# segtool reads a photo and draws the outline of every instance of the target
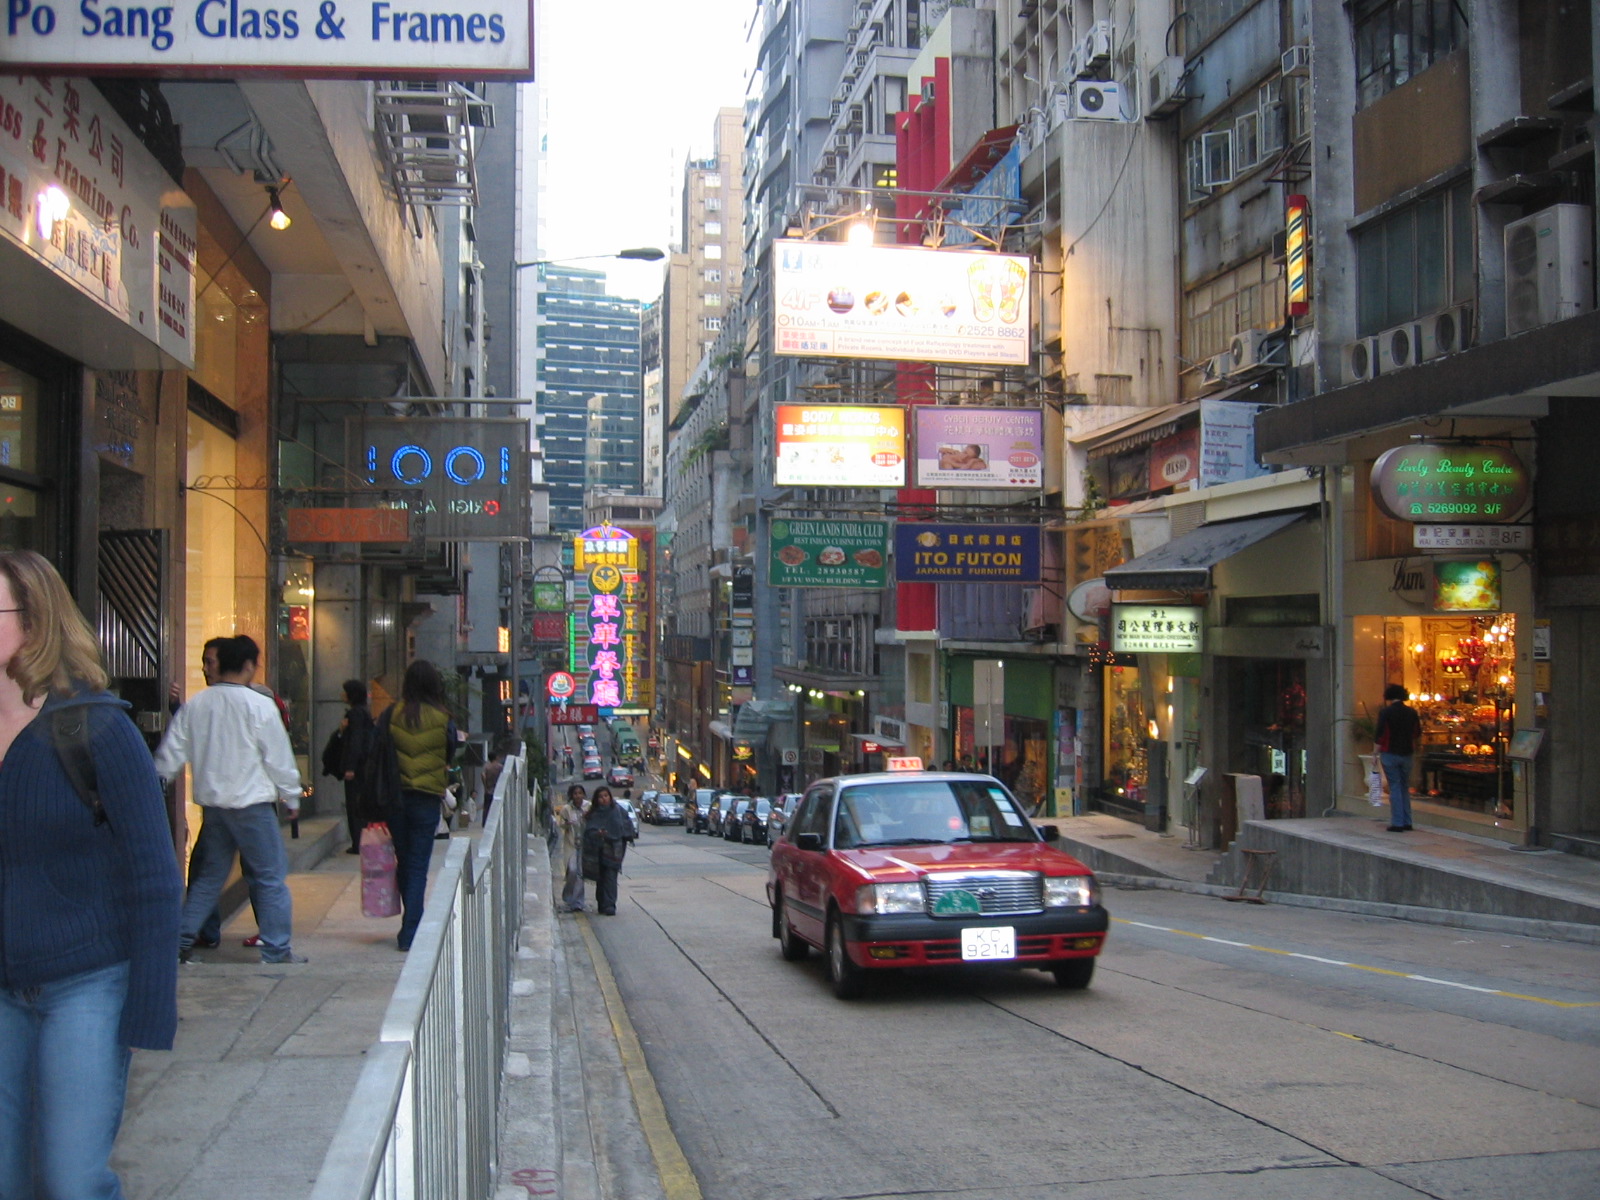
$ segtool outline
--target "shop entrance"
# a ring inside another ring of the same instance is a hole
[[[1232,716],[1228,753],[1230,773],[1260,776],[1264,815],[1270,820],[1306,816],[1306,663],[1301,659],[1226,659]]]

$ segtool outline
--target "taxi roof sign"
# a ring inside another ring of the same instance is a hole
[[[887,757],[885,765],[886,772],[921,772],[924,768],[922,757],[912,756],[904,756],[902,757]]]

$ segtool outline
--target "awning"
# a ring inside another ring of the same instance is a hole
[[[1177,432],[1184,421],[1199,412],[1199,401],[1164,406],[1140,415],[1074,436],[1071,441],[1085,446],[1091,459],[1107,457],[1145,446]]]
[[[783,720],[793,721],[793,705],[785,700],[774,700],[768,701],[752,700],[741,705],[735,717],[733,729],[735,736],[742,738],[764,738],[771,723]]]
[[[1124,564],[1107,570],[1104,575],[1107,586],[1115,590],[1154,590],[1197,591],[1211,588],[1211,567],[1256,543],[1274,535],[1308,515],[1310,510],[1296,509],[1230,521],[1204,524]]]
[[[714,720],[709,723],[708,728],[711,733],[720,740],[729,741],[733,740],[734,735],[732,730],[726,722],[719,720]]]
[[[858,742],[870,742],[886,748],[902,749],[906,746],[902,740],[865,733],[852,733],[851,737]]]

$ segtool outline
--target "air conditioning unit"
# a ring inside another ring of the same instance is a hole
[[[1102,20],[1094,23],[1086,35],[1078,44],[1078,55],[1080,67],[1085,70],[1096,70],[1108,64],[1112,50],[1112,27],[1110,22]]]
[[[1474,332],[1474,311],[1471,305],[1465,304],[1450,308],[1421,319],[1419,324],[1421,348],[1420,354],[1423,361],[1459,352],[1472,344]]]
[[[1591,209],[1585,205],[1557,204],[1504,227],[1507,334],[1519,333],[1588,311],[1594,307],[1593,270],[1593,238]]]
[[[1224,352],[1206,359],[1199,364],[1199,372],[1202,385],[1222,382],[1233,372],[1233,361],[1231,352]]]
[[[1175,55],[1162,58],[1151,69],[1148,75],[1146,113],[1146,120],[1160,119],[1174,114],[1191,98],[1187,91],[1188,79],[1184,58]]]
[[[1073,118],[1074,97],[1070,91],[1056,93],[1052,96],[1049,109],[1049,128],[1053,130],[1064,121]]]
[[[1376,336],[1378,364],[1377,368],[1379,375],[1417,365],[1421,361],[1421,327],[1415,323],[1406,323],[1384,331]]]
[[[1264,329],[1246,329],[1233,337],[1229,354],[1233,364],[1228,374],[1236,374],[1260,366],[1271,365],[1276,346],[1271,342],[1272,332]]]
[[[1066,82],[1071,83],[1085,76],[1090,71],[1082,63],[1080,55],[1080,49],[1079,45],[1074,45],[1067,52],[1062,72]]]
[[[1282,74],[1286,76],[1309,76],[1311,55],[1311,48],[1309,44],[1299,44],[1290,47],[1282,53],[1280,63]]]
[[[1123,98],[1120,84],[1113,82],[1096,82],[1080,81],[1073,90],[1073,119],[1089,119],[1122,121],[1126,120],[1123,109]]]
[[[1376,377],[1379,369],[1379,358],[1378,339],[1374,337],[1366,337],[1347,344],[1344,348],[1344,377],[1347,382],[1366,381]]]

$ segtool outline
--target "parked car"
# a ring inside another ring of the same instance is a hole
[[[743,812],[751,805],[750,799],[745,797],[731,797],[724,807],[721,819],[721,832],[724,840],[737,841],[741,838]]]
[[[649,798],[641,803],[649,808],[641,812],[643,816],[655,824],[674,824],[683,822],[683,807],[681,798],[670,792],[659,791],[644,794]]]
[[[611,768],[606,777],[609,785],[616,787],[624,787],[631,788],[634,784],[634,775],[631,769],[625,766],[618,765]]]
[[[631,830],[630,838],[635,839],[639,836],[640,826],[639,816],[631,800],[620,798],[613,798],[616,805],[623,810],[628,819]]]
[[[803,793],[780,793],[774,800],[768,823],[768,845],[772,844],[781,836],[794,812],[796,806],[803,797]]]
[[[717,794],[714,789],[702,788],[696,790],[685,800],[684,817],[685,833],[706,833],[711,808],[715,801]]]
[[[813,946],[824,951],[833,992],[842,1000],[861,996],[870,971],[922,966],[1009,965],[1050,971],[1062,988],[1087,988],[1109,924],[1092,871],[1053,844],[1060,836],[1053,827],[1036,830],[1022,805],[998,779],[983,775],[921,771],[862,774],[822,780],[812,784],[773,849],[767,884],[773,931],[786,961],[803,960]]]
[[[638,799],[638,809],[641,822],[655,823],[654,812],[655,800],[660,793],[653,789],[645,789],[640,792]]]
[[[739,797],[732,793],[722,792],[717,794],[708,811],[707,826],[707,832],[715,836],[723,836],[725,831],[725,824],[728,810]]]
[[[740,816],[741,826],[738,841],[761,845],[768,845],[768,828],[773,809],[772,802],[764,797],[759,797],[745,807]]]
[[[604,776],[604,770],[598,757],[586,756],[582,762],[582,775],[585,780],[601,780]]]

